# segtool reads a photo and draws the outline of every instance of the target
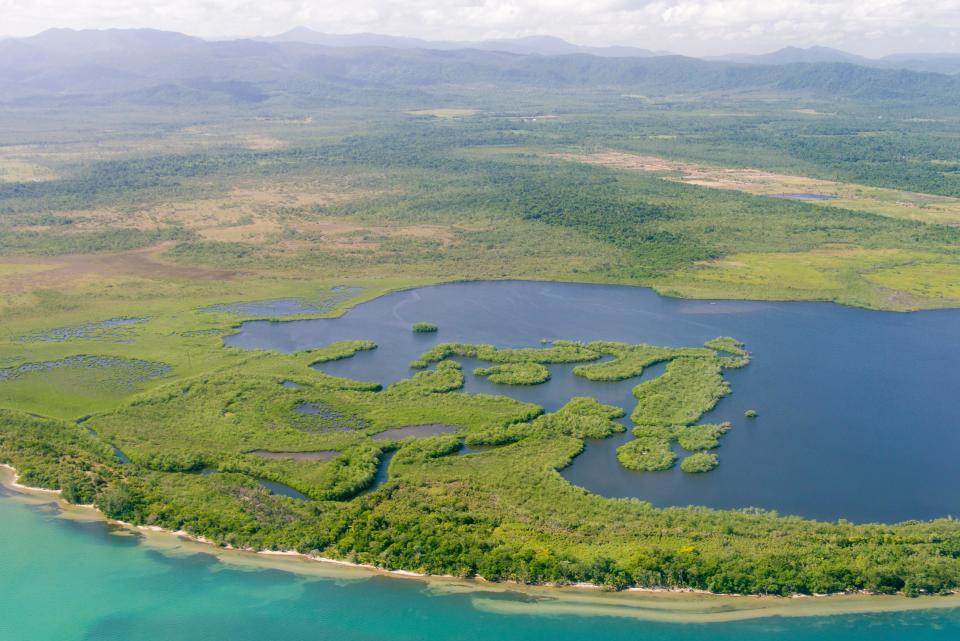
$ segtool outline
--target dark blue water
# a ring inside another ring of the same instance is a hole
[[[280,483],[264,479],[258,479],[259,484],[271,493],[299,500],[308,500],[308,497],[307,497],[295,489]]]
[[[390,450],[383,453],[380,458],[373,482],[366,491],[371,492],[377,489],[389,480],[389,466],[396,453],[396,450]]]
[[[730,420],[734,425],[719,447],[720,467],[706,475],[688,475],[678,470],[643,474],[624,470],[615,459],[615,450],[629,435],[591,443],[563,474],[569,481],[606,496],[635,496],[660,505],[704,505],[721,508],[758,507],[820,519],[889,522],[960,514],[960,465],[955,464],[960,445],[960,310],[905,314],[859,310],[826,303],[782,303],[680,300],[661,297],[650,290],[616,286],[522,282],[483,282],[437,286],[393,294],[359,306],[337,319],[283,322],[247,322],[226,344],[291,352],[346,339],[373,339],[380,348],[322,366],[330,374],[387,383],[409,376],[408,362],[437,342],[458,341],[512,346],[539,346],[541,339],[606,340],[693,347],[722,334],[742,339],[754,356],[749,367],[725,373],[734,390],[705,420],[711,422]],[[473,361],[464,360],[468,391],[499,392],[555,410],[573,395],[587,395],[632,410],[635,380],[618,383],[594,383],[570,375],[571,366],[552,366],[553,380],[533,387],[500,386],[472,376]],[[422,320],[440,325],[438,334],[414,334],[410,324]],[[746,409],[758,409],[758,419],[743,419]]]

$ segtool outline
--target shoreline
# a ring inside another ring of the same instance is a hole
[[[290,550],[255,550],[217,544],[204,537],[154,526],[136,525],[108,518],[92,505],[75,505],[62,500],[61,491],[30,487],[19,483],[16,468],[0,463],[0,485],[21,496],[40,496],[54,499],[67,514],[59,518],[89,517],[144,535],[156,546],[174,551],[183,549],[183,545],[196,546],[195,552],[212,554],[222,562],[257,569],[281,569],[304,575],[338,579],[365,580],[375,576],[421,581],[429,592],[440,594],[472,594],[474,607],[498,614],[609,616],[668,622],[691,623],[729,622],[776,616],[801,617],[948,609],[960,609],[960,593],[916,597],[862,593],[778,596],[760,595],[721,594],[690,588],[657,588],[631,587],[619,592],[610,591],[594,584],[582,583],[561,586],[549,584],[533,585],[509,581],[493,582],[478,576],[469,578],[421,573],[407,570],[389,570],[372,565],[306,554]],[[514,600],[489,597],[491,593],[521,593],[529,598]]]
[[[299,314],[279,317],[267,315],[242,319],[232,324],[230,329],[237,329],[244,323],[257,321],[277,322],[338,319],[357,307],[390,295],[419,289],[459,284],[512,282],[527,283],[589,285],[646,289],[665,299],[708,303],[754,303],[758,304],[801,303],[827,304],[862,311],[910,315],[925,312],[951,311],[960,309],[960,302],[935,306],[897,307],[873,306],[852,301],[846,302],[829,296],[794,298],[775,296],[764,296],[747,297],[739,296],[734,292],[711,292],[705,296],[687,294],[671,288],[676,286],[671,282],[635,282],[618,278],[606,279],[576,278],[571,274],[561,277],[511,276],[507,277],[466,277],[413,279],[413,282],[389,286],[381,290],[373,290],[357,297],[343,302],[330,312],[321,314]]]

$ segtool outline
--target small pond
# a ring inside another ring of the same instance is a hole
[[[772,197],[790,200],[825,200],[836,199],[837,195],[818,193],[791,193],[789,194],[779,194]]]

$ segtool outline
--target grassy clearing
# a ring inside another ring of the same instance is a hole
[[[319,305],[331,298],[332,287],[347,284],[343,282],[306,286],[300,282],[269,279],[183,284],[127,279],[119,281],[98,282],[69,293],[42,290],[21,298],[15,311],[0,318],[0,367],[17,367],[31,363],[53,362],[83,354],[106,358],[161,363],[171,368],[167,377],[183,378],[221,367],[234,367],[249,357],[244,351],[222,348],[222,336],[231,333],[236,325],[245,318],[271,317],[267,314],[242,315],[201,311],[215,301],[224,305],[243,304],[279,295],[301,298]],[[71,369],[49,368],[31,372],[29,377],[0,381],[0,406],[65,418],[76,417],[114,407],[138,392],[151,390],[170,378],[156,378],[139,381],[133,387],[98,385],[91,379],[65,377]],[[415,282],[396,281],[356,282],[352,297],[342,298],[342,289],[335,293],[336,303],[317,313],[298,314],[282,318],[300,318],[338,315],[352,305]],[[136,309],[145,321],[121,327],[76,331],[105,319],[122,317],[129,309]],[[63,340],[48,340],[52,335],[62,336]],[[109,368],[96,375],[109,376]]]
[[[37,264],[23,263],[0,263],[0,280],[9,276],[29,273],[43,271],[54,268],[54,264],[45,264],[41,263]]]
[[[438,108],[436,109],[426,109],[416,110],[408,112],[412,115],[419,116],[427,116],[440,119],[446,119],[465,118],[477,114],[480,110],[467,108]]]
[[[937,301],[944,306],[960,306],[960,264],[919,263],[879,269],[865,275],[865,280],[882,287],[903,292],[930,301]]]
[[[721,259],[702,263],[677,273],[656,288],[663,293],[687,297],[781,300],[813,299],[828,300],[870,308],[909,310],[936,307],[952,307],[960,305],[960,293],[948,287],[929,286],[938,280],[936,274],[943,274],[939,281],[947,284],[955,269],[954,255],[887,249],[868,249],[844,247],[828,247],[806,252],[737,254]]]
[[[960,198],[910,192],[771,172],[744,168],[710,166],[687,161],[614,152],[606,152],[582,156],[564,155],[567,159],[619,169],[659,173],[667,180],[716,189],[733,190],[755,195],[776,196],[807,194],[830,196],[830,198],[797,198],[816,205],[861,211],[879,215],[936,224],[960,225]]]
[[[66,418],[88,412],[102,411],[116,405],[147,386],[168,377],[169,369],[165,364],[129,359],[80,355],[53,361],[26,364],[0,370],[0,394],[5,406],[41,409],[46,415]]]
[[[28,161],[7,157],[6,158],[0,157],[0,183],[30,182],[54,180],[56,177],[55,173],[48,168]]]

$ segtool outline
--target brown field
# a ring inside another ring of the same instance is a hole
[[[12,156],[0,156],[0,183],[5,182],[31,182],[52,180],[57,177],[54,172],[48,168],[35,163]]]
[[[158,257],[176,243],[168,242],[150,248],[102,254],[64,255],[54,257],[4,256],[2,268],[8,273],[0,279],[0,291],[9,294],[26,293],[37,289],[58,288],[92,280],[101,281],[127,277],[137,277],[158,280],[197,280],[204,281],[233,279],[239,272],[196,266],[187,266],[163,261]]]

